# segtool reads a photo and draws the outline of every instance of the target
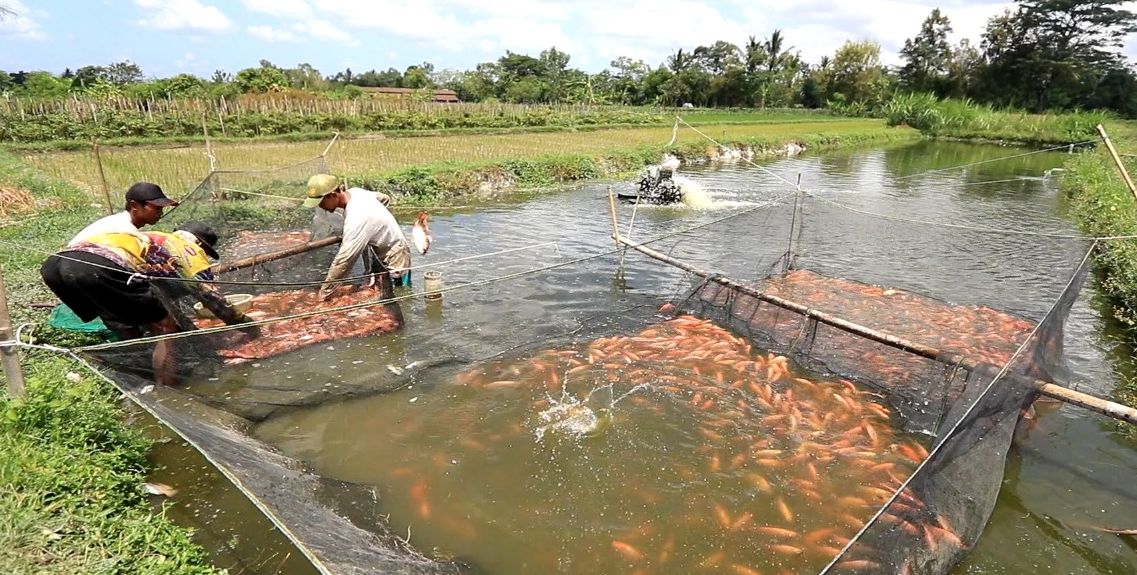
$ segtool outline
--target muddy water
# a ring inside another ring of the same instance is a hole
[[[472,392],[453,385],[457,372],[495,356],[521,357],[544,348],[585,342],[597,336],[632,333],[655,321],[655,307],[694,285],[684,274],[633,253],[613,255],[605,185],[587,185],[481,209],[433,213],[434,248],[418,265],[532,245],[532,249],[438,266],[446,286],[475,285],[446,293],[441,302],[406,301],[407,326],[400,334],[321,346],[231,369],[193,386],[194,391],[273,405],[256,435],[332,478],[374,486],[380,491],[393,532],[410,532],[412,544],[431,555],[459,558],[490,573],[579,572],[602,555],[614,557],[611,572],[634,571],[630,552],[603,544],[631,527],[689,520],[692,510],[627,495],[629,485],[681,493],[708,489],[708,476],[667,473],[678,466],[704,469],[707,455],[691,448],[689,415],[661,416],[627,401],[616,404],[593,435],[537,441],[531,426],[541,412],[535,398]],[[945,168],[1009,156],[1022,150],[988,146],[922,143],[895,148],[800,157],[747,166],[685,170],[715,201],[709,210],[650,207],[635,208],[634,239],[670,236],[652,246],[688,262],[738,278],[755,278],[778,268],[778,259],[791,243],[792,187],[772,172],[814,193],[798,216],[805,226],[795,246],[796,264],[832,275],[916,291],[954,303],[988,305],[1037,320],[1047,311],[1088,244],[1012,231],[1078,235],[1063,215],[1063,202],[1047,172],[1065,159],[1059,152],[980,164],[959,171]],[[987,531],[957,573],[1125,573],[1137,569],[1137,555],[1125,539],[1091,530],[1091,526],[1137,528],[1137,489],[1128,477],[1137,466],[1137,452],[1099,418],[1074,408],[1043,408],[1009,455],[1001,498]],[[1086,390],[1107,396],[1118,378],[1117,358],[1088,286],[1067,325],[1068,378]],[[374,389],[392,381],[407,385],[397,391],[292,409],[270,390],[326,390],[326,398]],[[708,539],[680,564],[697,565],[713,545]],[[569,262],[574,263],[497,282],[487,280]],[[487,454],[481,433],[502,435]],[[621,204],[619,218],[626,227],[634,208]],[[747,496],[739,490],[720,492],[726,501]],[[680,232],[734,214],[740,215],[694,231]],[[419,369],[416,365],[449,358],[450,363]]]

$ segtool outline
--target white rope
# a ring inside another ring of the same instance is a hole
[[[77,351],[95,351],[151,343],[165,340],[186,338],[244,329],[249,327],[269,324],[320,315],[354,310],[406,300],[425,295],[425,292],[414,292],[405,295],[314,311],[232,325],[228,325],[183,332],[138,338],[125,341],[73,348]],[[446,286],[432,292],[438,293],[483,286],[571,265],[617,253],[622,248],[615,248],[579,258],[475,282]],[[663,235],[635,245],[643,246],[669,238],[690,233],[699,229],[717,224],[723,221],[778,204],[778,200],[744,209],[720,218],[675,232]]]
[[[855,213],[889,220],[991,233],[1034,236],[1062,239],[1072,239],[1102,241],[1137,239],[1137,235],[1126,235],[1091,237],[1080,235],[1057,234],[977,227],[922,220],[902,218],[860,210],[816,195],[801,188],[800,181],[796,184],[756,163],[744,158],[745,161],[787,184],[792,186],[799,192],[822,201]],[[1093,140],[1065,145],[962,165],[949,168],[929,171],[893,179],[898,180],[934,173],[959,169],[976,165],[1021,157],[1063,149],[1069,146],[1083,145],[1093,143]],[[720,143],[677,116],[678,120],[713,143],[721,147]],[[972,185],[1019,181],[1015,180],[977,182]]]
[[[175,281],[185,283],[205,283],[221,285],[244,285],[290,287],[312,287],[325,284],[340,284],[369,279],[370,275],[348,277],[330,281],[296,282],[252,282],[217,280],[213,281],[174,277],[149,276],[139,273],[134,273],[127,280],[128,285],[134,281],[158,280],[163,281]],[[498,255],[550,246],[559,247],[557,241],[541,243],[451,259],[439,262],[427,263],[406,268],[407,271],[417,270]],[[119,272],[124,272],[119,268],[82,260],[58,253],[36,248],[8,240],[0,240],[0,245],[10,245],[19,249],[42,255],[55,256],[62,259],[87,265],[96,268]]]
[[[1136,239],[1137,235],[1108,236],[1104,237],[1089,237],[1082,235],[1059,234],[1008,229],[1000,229],[939,222],[894,216],[861,210],[833,200],[819,196],[813,193],[805,192],[809,197],[845,210],[867,216],[902,222],[988,233],[997,234],[1017,235],[1043,237],[1059,239],[1070,239],[1092,241],[1101,241],[1131,239]]]
[[[1028,152],[1007,156],[974,162],[946,168],[931,170],[911,175],[894,178],[894,180],[902,180],[937,173],[956,170],[983,164],[1012,159],[1064,149],[1069,147],[1087,145],[1095,142],[1091,140],[1070,144],[1064,144],[1059,146]]]
[[[758,164],[747,158],[742,158],[745,162],[758,169],[772,176],[796,189],[800,189],[798,185],[781,176],[765,167]],[[721,148],[725,146],[716,140],[685,121],[680,117],[677,116],[677,121],[682,123],[697,133]]]

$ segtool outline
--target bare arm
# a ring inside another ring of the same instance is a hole
[[[337,253],[329,269],[319,293],[320,300],[327,299],[336,286],[333,282],[345,277],[358,257],[366,247],[370,236],[365,222],[345,221],[344,235]]]

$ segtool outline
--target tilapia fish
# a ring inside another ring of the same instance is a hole
[[[416,248],[420,254],[425,254],[429,249],[432,241],[432,237],[427,224],[428,216],[426,212],[420,212],[417,217],[413,226],[412,233],[412,240]]]

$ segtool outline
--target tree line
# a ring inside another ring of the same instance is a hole
[[[354,71],[349,68],[326,76],[307,63],[285,69],[266,60],[232,74],[218,69],[209,79],[187,74],[147,80],[139,66],[129,61],[66,70],[58,75],[43,71],[0,73],[0,92],[21,97],[52,98],[77,94],[144,98],[231,97],[241,94],[296,90],[322,93],[334,98],[362,98],[366,87],[397,87],[421,90],[426,97],[436,88],[452,89],[466,102],[605,104],[720,107],[827,107],[843,113],[866,114],[877,112],[898,93],[929,93],[941,98],[966,98],[975,102],[1032,111],[1084,109],[1111,110],[1126,117],[1137,117],[1137,72],[1120,51],[1124,37],[1137,30],[1137,16],[1116,0],[1020,0],[1014,8],[990,19],[977,44],[966,38],[953,45],[947,39],[952,30],[949,16],[936,8],[901,49],[902,66],[883,66],[878,43],[851,40],[817,62],[806,62],[779,29],[764,37],[752,36],[741,46],[724,41],[674,52],[655,68],[642,60],[619,56],[602,72],[592,74],[570,66],[571,55],[552,47],[535,56],[508,51],[495,61],[478,64],[473,70],[437,70],[428,62],[400,69]]]

